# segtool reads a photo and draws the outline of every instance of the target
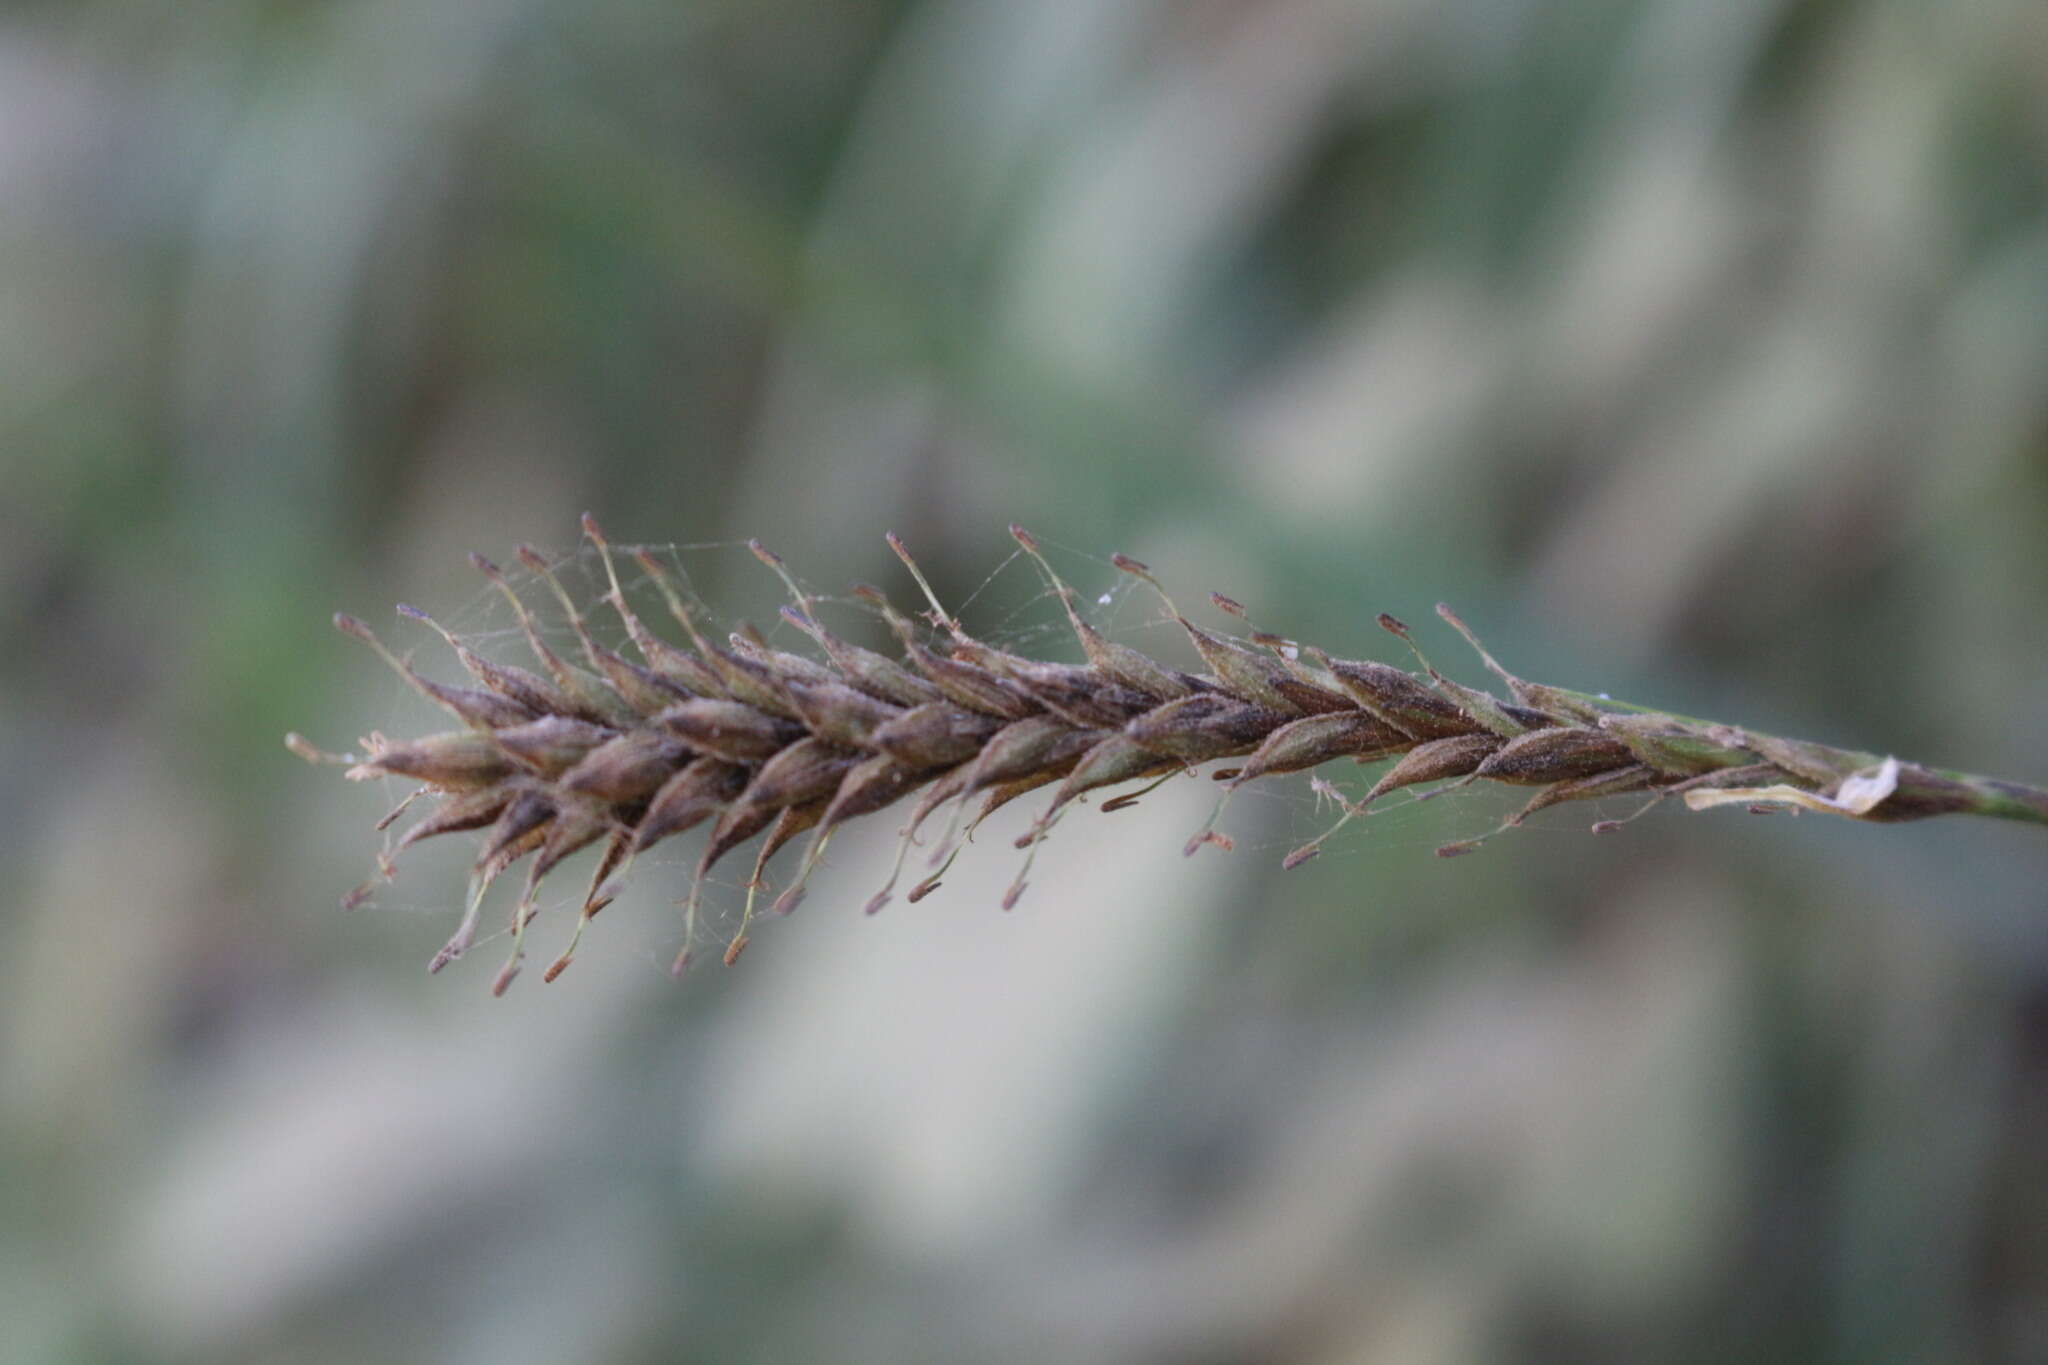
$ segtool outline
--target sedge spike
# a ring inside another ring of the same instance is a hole
[[[1378,622],[1410,647],[1421,672],[1343,657],[1266,632],[1221,637],[1188,621],[1147,566],[1119,554],[1110,563],[1149,586],[1209,671],[1186,673],[1103,637],[1074,610],[1075,595],[1021,526],[1010,532],[1063,610],[1087,662],[1046,663],[982,644],[944,605],[900,538],[887,537],[927,606],[928,633],[874,588],[855,589],[901,643],[895,660],[835,637],[781,558],[754,541],[751,547],[793,598],[784,615],[822,651],[822,659],[771,650],[750,632],[713,645],[668,570],[645,549],[628,550],[683,631],[680,644],[660,638],[628,604],[610,543],[588,515],[582,529],[602,558],[613,607],[643,662],[634,665],[600,643],[546,559],[522,548],[521,559],[562,607],[588,668],[560,657],[501,570],[479,555],[472,561],[510,605],[540,673],[484,660],[419,610],[401,609],[451,644],[475,686],[436,684],[351,616],[335,622],[458,720],[460,728],[401,743],[373,733],[360,753],[330,754],[294,732],[285,745],[309,763],[346,766],[349,778],[402,777],[439,802],[396,845],[463,829],[484,833],[458,928],[430,964],[435,972],[471,948],[487,890],[516,860],[535,855],[509,924],[511,953],[492,986],[501,992],[519,972],[540,881],[571,853],[602,839],[606,847],[565,949],[543,975],[551,982],[567,967],[591,920],[617,893],[636,857],[653,843],[708,820],[714,828],[683,903],[684,940],[674,971],[693,958],[705,877],[723,856],[760,836],[742,921],[722,952],[728,965],[747,947],[769,859],[807,832],[797,875],[772,908],[786,915],[803,896],[841,822],[917,797],[887,885],[865,903],[870,915],[891,899],[919,825],[942,804],[955,807],[931,855],[936,870],[904,895],[912,904],[933,893],[979,823],[1000,806],[1047,786],[1053,793],[1017,844],[1027,855],[1001,903],[1014,907],[1052,828],[1083,795],[1116,787],[1100,809],[1121,810],[1158,784],[1220,760],[1221,801],[1183,851],[1233,846],[1215,826],[1229,796],[1246,783],[1343,759],[1391,765],[1355,800],[1318,775],[1311,786],[1341,812],[1329,829],[1282,860],[1297,867],[1391,791],[1426,786],[1425,797],[1481,780],[1533,790],[1493,835],[1550,806],[1627,795],[1645,797],[1631,815],[1594,823],[1594,833],[1611,833],[1676,796],[1692,811],[1732,805],[1755,811],[1805,810],[1883,824],[1957,813],[2048,825],[2048,790],[1704,721],[1525,680],[1508,671],[1448,606],[1437,610],[1506,690],[1505,698],[1449,679],[1422,654],[1406,625],[1384,614]],[[1447,858],[1476,850],[1491,834],[1440,847]],[[1247,623],[1241,604],[1214,593],[1217,609]]]

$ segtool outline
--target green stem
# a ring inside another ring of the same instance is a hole
[[[1544,693],[1620,721],[1603,726],[1628,738],[1640,757],[1666,775],[1701,773],[1760,758],[1778,766],[1814,791],[1830,790],[1845,777],[1875,768],[1882,760],[1879,755],[1768,735],[1566,689],[1545,688]],[[1884,822],[1902,822],[1946,814],[1966,814],[2048,825],[2048,790],[2005,780],[1902,762],[1896,791],[1861,818]]]

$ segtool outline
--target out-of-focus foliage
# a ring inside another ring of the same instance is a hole
[[[145,5],[75,1],[0,14],[0,853],[8,868],[0,1011],[0,1352],[25,1361],[2039,1359],[2048,1333],[2048,851],[2037,830],[1656,814],[1597,841],[1569,810],[1450,864],[1428,849],[1500,814],[1476,793],[1381,817],[1298,873],[1273,864],[1322,818],[1303,793],[1234,807],[1236,855],[1176,856],[1208,798],[1174,783],[1132,813],[1067,821],[1015,915],[992,907],[1015,867],[1004,837],[982,840],[937,898],[860,921],[888,850],[849,837],[799,915],[766,931],[738,970],[667,981],[674,913],[646,868],[560,983],[491,1002],[481,981],[417,973],[454,918],[459,853],[407,867],[373,910],[334,909],[368,862],[379,794],[309,772],[277,747],[289,727],[341,745],[406,702],[325,620],[402,599],[490,628],[462,552],[569,543],[586,506],[625,541],[768,540],[822,588],[896,573],[879,535],[901,530],[960,601],[1003,561],[1011,519],[1061,544],[1081,588],[1116,586],[1094,555],[1130,550],[1188,591],[1227,590],[1270,629],[1379,652],[1371,614],[1450,599],[1523,674],[1977,771],[2048,780],[2048,13],[2029,0],[947,2],[413,0]],[[772,620],[773,582],[732,547],[681,555],[707,598]],[[1104,622],[1166,650],[1136,597]],[[978,608],[1031,595],[1012,567]]]

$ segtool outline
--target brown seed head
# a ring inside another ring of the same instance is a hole
[[[898,867],[918,829],[943,805],[957,809],[931,851],[932,871],[903,896],[915,904],[936,890],[965,839],[992,810],[1047,787],[1054,791],[1019,844],[1034,856],[1064,811],[1091,792],[1118,787],[1101,809],[1127,809],[1149,786],[1223,758],[1223,797],[1253,782],[1343,759],[1397,761],[1355,802],[1319,778],[1315,788],[1343,808],[1332,834],[1389,792],[1419,784],[1491,781],[1537,788],[1507,825],[1553,805],[1632,793],[1828,810],[1876,821],[1962,810],[2048,821],[2048,793],[1892,762],[1878,783],[1876,756],[1684,720],[1518,679],[1501,666],[1453,611],[1438,609],[1508,689],[1510,701],[1448,679],[1421,655],[1405,623],[1383,614],[1378,623],[1415,650],[1420,675],[1377,661],[1348,661],[1264,630],[1226,638],[1182,616],[1146,565],[1119,553],[1110,563],[1153,588],[1207,671],[1187,673],[1103,636],[1076,612],[1076,597],[1024,527],[1009,530],[1060,603],[1086,663],[1037,660],[977,641],[942,603],[898,536],[887,539],[927,604],[928,630],[871,586],[852,589],[898,639],[900,658],[850,644],[828,629],[782,558],[756,540],[748,548],[789,590],[783,616],[823,657],[787,652],[745,629],[714,645],[673,573],[646,549],[631,552],[685,637],[676,644],[654,632],[628,602],[606,534],[587,513],[581,529],[604,561],[611,604],[642,662],[634,663],[602,642],[543,554],[522,545],[519,560],[545,584],[576,636],[583,665],[561,658],[504,572],[479,554],[472,561],[512,607],[539,671],[486,660],[415,608],[400,610],[444,637],[477,687],[457,688],[425,678],[356,618],[337,614],[336,627],[374,649],[419,692],[463,720],[465,728],[401,742],[371,735],[363,757],[327,755],[296,734],[286,744],[308,761],[349,763],[349,777],[404,776],[440,800],[396,842],[399,847],[452,831],[483,830],[464,921],[433,964],[437,969],[470,947],[487,888],[521,858],[533,858],[513,923],[514,954],[493,985],[501,990],[515,977],[538,883],[579,849],[604,843],[578,929],[613,897],[632,859],[667,837],[710,823],[685,915],[692,941],[704,876],[727,854],[760,835],[748,900],[793,910],[838,826],[911,800]],[[800,873],[778,897],[758,895],[770,858],[796,841],[805,845]],[[1186,850],[1232,845],[1210,820]],[[1286,868],[1314,858],[1329,833],[1287,855]],[[1212,593],[1214,608],[1247,623],[1243,604]],[[745,922],[723,956],[735,962],[748,941]],[[894,879],[864,907],[871,915],[891,899]],[[1478,848],[1476,837],[1443,846],[1444,857]],[[1015,906],[1027,882],[1020,873],[1002,903]],[[571,961],[574,943],[545,972],[551,980]]]

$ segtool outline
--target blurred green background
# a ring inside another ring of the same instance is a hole
[[[1297,779],[1231,811],[1237,853],[1178,857],[1208,798],[1179,782],[1128,814],[1068,820],[1014,915],[994,910],[1016,855],[984,838],[937,897],[862,921],[893,822],[844,838],[800,915],[765,927],[741,967],[668,981],[686,854],[641,874],[561,982],[488,998],[489,951],[429,982],[419,966],[453,926],[465,849],[420,849],[371,908],[335,908],[372,863],[385,794],[300,765],[278,742],[441,725],[327,618],[349,609],[450,677],[446,653],[387,606],[416,601],[516,657],[463,554],[570,548],[586,507],[621,541],[707,543],[678,557],[713,603],[772,622],[775,586],[734,541],[760,535],[827,592],[858,577],[909,590],[880,535],[900,530],[957,602],[1007,560],[1012,519],[1038,530],[1087,594],[1118,589],[1109,551],[1143,557],[1188,599],[1227,590],[1266,628],[1389,659],[1376,611],[1420,621],[1439,660],[1476,675],[1428,609],[1446,597],[1526,676],[2021,780],[2048,781],[2048,15],[2037,0],[1306,0],[653,3],[648,0],[222,0],[173,6],[72,0],[0,11],[0,1325],[9,1361],[1931,1361],[2048,1359],[2048,837],[1962,820],[1899,828],[1663,810],[1601,840],[1568,808],[1448,864],[1431,847],[1490,827],[1510,798],[1478,791],[1370,820],[1284,878],[1277,859],[1325,820]],[[1030,575],[1011,563],[967,616],[1058,651]],[[1104,624],[1179,660],[1148,601],[1119,589]]]

